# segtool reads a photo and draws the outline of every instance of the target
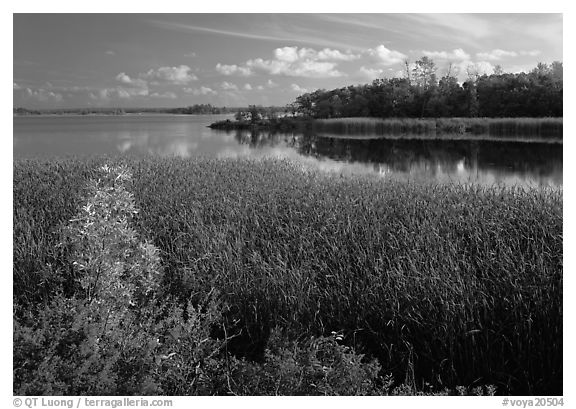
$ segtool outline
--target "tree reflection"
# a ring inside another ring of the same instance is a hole
[[[372,166],[376,173],[417,173],[433,175],[452,175],[479,178],[482,173],[490,173],[495,181],[512,175],[538,182],[543,179],[550,179],[553,184],[562,185],[562,144],[513,142],[507,141],[397,139],[356,139],[327,137],[311,134],[287,134],[252,131],[237,131],[235,137],[238,142],[256,149],[272,147],[282,147],[296,150],[300,155],[321,159],[329,159],[346,163],[359,163]]]

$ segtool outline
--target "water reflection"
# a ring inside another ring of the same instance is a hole
[[[562,145],[546,143],[522,143],[518,142],[469,140],[375,139],[353,139],[324,137],[316,135],[276,134],[257,132],[236,132],[235,137],[240,144],[248,145],[253,149],[262,149],[267,150],[271,147],[283,147],[294,150],[304,157],[315,158],[320,162],[328,160],[345,164],[360,164],[383,176],[416,180],[435,180],[439,182],[473,182],[487,184],[562,186]]]
[[[159,115],[153,116],[82,117],[14,117],[13,157],[37,157],[102,155],[136,155],[149,154],[165,156],[193,157],[197,155],[226,158],[248,157],[259,158],[273,156],[287,158],[324,171],[348,173],[371,173],[387,178],[418,180],[473,182],[488,184],[562,186],[562,144],[487,141],[395,139],[351,139],[299,134],[283,134],[264,132],[227,132],[211,130],[206,126],[223,116],[177,116]]]
[[[237,144],[232,135],[225,140],[211,137],[212,131],[205,126],[216,120],[220,120],[229,116],[216,116],[204,115],[192,116],[145,115],[141,116],[59,117],[14,118],[14,157],[42,157],[76,155],[107,155],[124,154],[137,155],[150,154],[164,156],[174,156],[189,157],[199,154],[216,155],[225,145]]]
[[[184,136],[177,137],[163,136],[145,130],[139,131],[123,131],[118,133],[117,137],[118,141],[116,145],[117,150],[124,154],[141,154],[145,153],[162,156],[170,156],[191,157],[198,148],[199,144],[195,139],[187,138]]]

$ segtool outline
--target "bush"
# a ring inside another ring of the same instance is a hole
[[[214,388],[205,379],[204,373],[216,364],[223,342],[210,337],[211,328],[218,323],[219,314],[215,300],[209,302],[205,311],[200,311],[189,304],[184,310],[177,302],[165,301],[158,305],[149,305],[144,309],[125,312],[120,319],[116,320],[111,331],[109,308],[105,305],[74,298],[55,297],[49,305],[24,319],[16,319],[14,325],[14,395],[169,395],[210,394]]]
[[[235,386],[235,393],[243,395],[362,395],[384,395],[391,383],[390,378],[383,379],[379,374],[381,368],[375,359],[365,361],[365,357],[356,353],[350,348],[342,344],[342,337],[336,334],[326,337],[310,338],[300,342],[284,340],[280,331],[276,329],[270,339],[263,363],[253,363],[235,360],[232,373]]]

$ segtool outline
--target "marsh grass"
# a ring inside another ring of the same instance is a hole
[[[562,141],[563,123],[562,118],[448,118],[426,119],[400,118],[379,119],[375,118],[338,118],[334,119],[316,120],[312,123],[312,131],[319,133],[330,133],[370,135],[384,135],[398,136],[414,134],[431,137],[443,137],[448,138],[461,135],[509,138],[537,138],[557,140]]]
[[[13,171],[14,182],[13,187],[13,280],[14,298],[20,303],[37,303],[63,285],[66,292],[71,289],[75,274],[72,266],[62,262],[66,256],[57,245],[61,238],[59,231],[76,213],[85,195],[87,182],[97,175],[97,170],[103,160],[82,161],[70,159],[49,161],[23,160],[15,161]]]
[[[126,161],[133,174],[132,189],[139,213],[133,217],[134,227],[140,236],[150,239],[160,252],[164,274],[162,287],[166,293],[194,304],[216,287],[228,308],[222,317],[229,331],[238,334],[227,346],[235,356],[265,363],[272,328],[280,328],[290,340],[342,333],[342,342],[368,357],[377,358],[384,374],[392,373],[396,382],[418,388],[426,382],[437,388],[494,384],[503,394],[562,394],[562,190],[401,183],[368,176],[345,176],[308,170],[286,160],[148,159]],[[51,270],[38,274],[48,264],[65,270],[66,262],[51,250],[53,228],[76,213],[77,198],[64,190],[80,191],[93,164],[16,162],[14,176],[14,292],[17,305],[43,299],[25,287],[41,283]],[[42,198],[26,188],[44,182],[52,188],[42,188]],[[41,296],[50,297],[49,286]],[[54,274],[67,281],[67,274]],[[55,175],[63,180],[54,184]]]

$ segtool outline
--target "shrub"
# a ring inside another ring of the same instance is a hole
[[[380,367],[375,359],[365,362],[365,356],[356,353],[351,348],[341,344],[342,336],[335,334],[325,337],[312,337],[300,342],[284,340],[280,331],[276,329],[270,338],[263,363],[253,363],[235,360],[232,373],[236,393],[243,395],[362,395],[384,395],[391,383],[390,378],[382,379],[379,374]]]
[[[148,395],[211,394],[213,389],[204,374],[215,364],[223,342],[210,338],[211,328],[220,320],[216,301],[210,300],[205,311],[200,311],[190,304],[184,309],[176,302],[168,300],[156,305],[150,304],[143,310],[129,310],[115,321],[114,330],[111,330],[109,309],[106,305],[75,298],[55,297],[49,305],[24,319],[16,319],[14,326],[14,395]]]

